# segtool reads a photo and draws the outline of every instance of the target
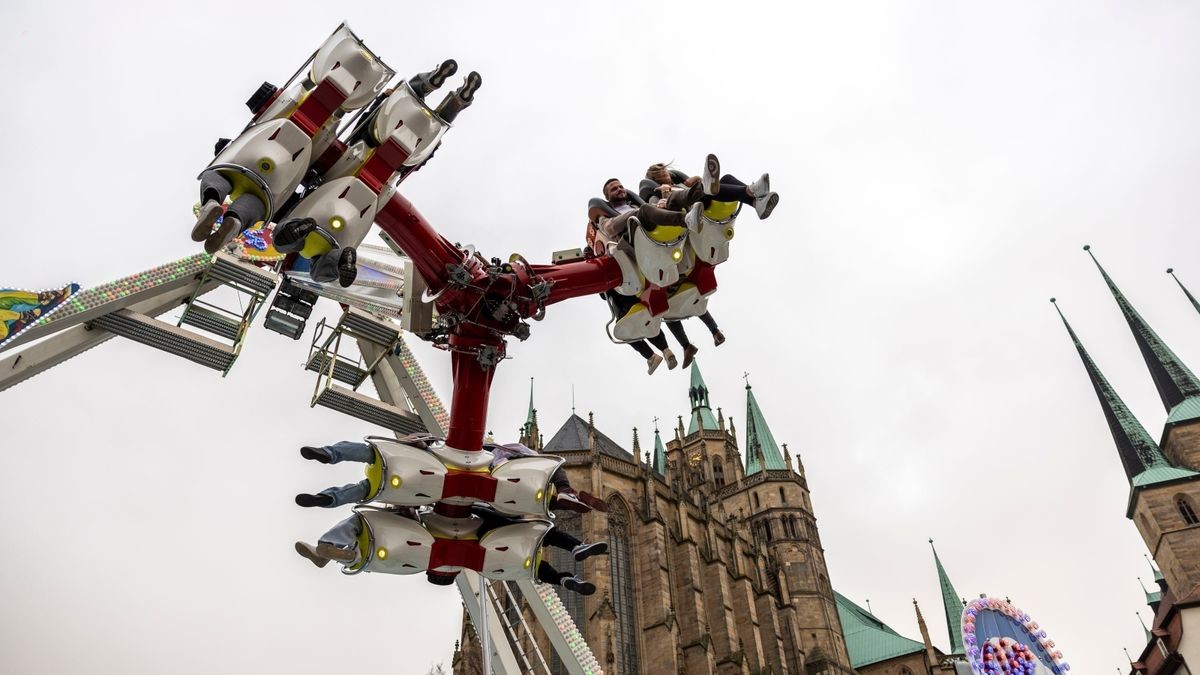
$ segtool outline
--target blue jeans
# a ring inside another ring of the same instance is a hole
[[[356,549],[358,544],[358,537],[361,531],[361,518],[356,514],[337,524],[320,537],[319,543],[328,543],[342,549]]]
[[[355,441],[340,441],[331,445],[325,446],[320,450],[328,456],[330,465],[346,461],[365,463],[370,463],[374,461],[374,450],[366,443]]]
[[[342,462],[356,462],[368,464],[374,461],[375,457],[374,450],[366,443],[355,441],[341,441],[324,447],[320,449],[329,459],[330,465]],[[370,493],[370,484],[367,479],[362,481],[337,487],[331,487],[319,493],[330,496],[334,502],[326,508],[333,508],[351,503],[364,502]]]

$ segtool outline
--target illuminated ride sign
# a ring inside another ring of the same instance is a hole
[[[968,659],[974,673],[981,675],[1013,674],[1028,675],[1061,675],[1070,671],[1070,665],[1063,660],[1062,652],[1056,649],[1055,643],[1031,616],[1005,600],[984,597],[971,601],[964,609],[961,620],[961,631]]]

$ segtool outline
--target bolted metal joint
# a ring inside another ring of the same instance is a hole
[[[478,349],[476,357],[481,366],[486,369],[491,368],[498,364],[503,358],[501,351],[497,347],[490,345],[484,345]]]
[[[452,285],[460,287],[465,287],[469,285],[471,281],[471,274],[462,264],[446,264],[447,277],[447,281]]]

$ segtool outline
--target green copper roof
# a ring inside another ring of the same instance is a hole
[[[751,386],[747,382],[746,442],[745,446],[746,460],[745,476],[749,476],[763,470],[786,470],[786,464],[752,392]]]
[[[1200,418],[1200,397],[1189,397],[1171,409],[1166,422],[1168,426]]]
[[[1164,480],[1166,475],[1175,471],[1166,460],[1159,447],[1140,424],[1100,371],[1055,303],[1056,308],[1084,364],[1100,402],[1131,487],[1135,488]]]
[[[1200,313],[1200,304],[1197,300],[1174,274],[1173,269],[1168,269],[1166,272],[1172,276],[1183,291],[1195,309]]]
[[[655,432],[655,447],[653,459],[653,469],[661,475],[665,476],[666,458],[666,452],[659,431],[656,427]]]
[[[939,582],[952,653],[957,654],[965,653],[960,630],[963,607],[961,600],[948,577],[933,544],[933,540],[930,538],[929,542],[933,551],[936,566],[939,578]]]
[[[692,434],[701,429],[717,430],[719,426],[710,408],[708,397],[708,389],[705,384],[696,361],[692,362],[691,369],[691,379],[689,389],[689,399],[693,408],[687,433]]]
[[[858,668],[901,656],[925,652],[923,643],[906,638],[900,635],[869,612],[835,591],[835,600],[852,666]]]
[[[1189,397],[1200,396],[1200,381],[1167,346],[1134,309],[1090,251],[1090,247],[1084,246],[1092,258],[1117,302],[1133,333],[1166,410],[1170,411]]]

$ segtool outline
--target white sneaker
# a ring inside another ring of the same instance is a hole
[[[779,198],[778,194],[773,192],[769,192],[765,195],[755,199],[755,209],[760,220],[768,218],[778,202]]]
[[[666,359],[668,369],[673,369],[677,367],[678,363],[677,358],[669,348],[662,351],[662,357]]]
[[[218,218],[222,215],[223,211],[221,204],[218,201],[209,199],[197,209],[197,220],[191,232],[192,241],[199,242],[205,241],[212,231],[213,226]]]
[[[714,195],[720,190],[720,166],[718,158],[713,154],[708,154],[704,166],[702,177],[702,183],[705,194]]]
[[[657,354],[653,354],[650,358],[647,359],[648,370],[648,374],[653,374],[658,367],[663,361],[663,357]]]
[[[761,177],[748,187],[753,197],[762,197],[770,193],[770,179],[768,173],[764,173]]]
[[[685,215],[684,219],[686,227],[692,231],[699,232],[702,221],[702,214],[704,207],[703,202],[695,202]]]

